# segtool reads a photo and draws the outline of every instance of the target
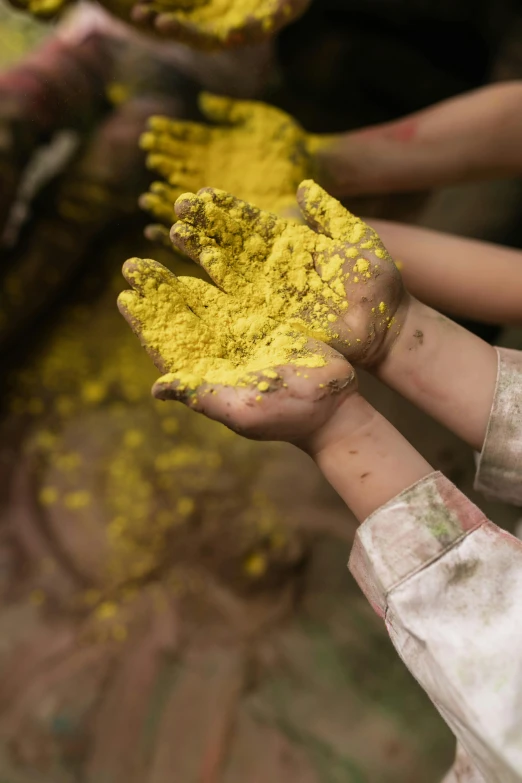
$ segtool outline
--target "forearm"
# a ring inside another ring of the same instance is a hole
[[[400,120],[336,136],[319,145],[317,156],[319,173],[323,183],[333,194],[347,196],[356,194],[394,192],[425,189],[469,180],[519,175],[522,170],[522,82],[510,82],[490,86],[449,100]]]
[[[421,228],[385,221],[371,219],[370,223],[380,236],[393,257],[401,262],[401,272],[406,286],[413,295],[425,304],[455,316],[495,324],[522,325],[522,253],[516,250],[495,245],[490,243],[461,238]]]
[[[405,310],[405,316],[398,336],[383,360],[373,368],[374,375],[455,433],[475,449],[480,450],[483,444],[494,395],[498,368],[498,358],[494,348],[465,329],[416,300],[411,300]]]
[[[355,393],[347,398],[327,424],[307,443],[305,448],[329,482],[343,499],[357,518],[361,522],[381,506],[420,479],[432,472],[432,468],[398,431],[359,394]]]

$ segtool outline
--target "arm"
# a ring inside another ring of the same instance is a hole
[[[486,87],[444,102],[400,120],[318,141],[316,155],[317,172],[316,177],[332,194],[342,196],[418,190],[478,179],[520,175],[522,168],[522,82],[510,82]]]
[[[381,380],[455,433],[475,449],[480,451],[484,441],[495,390],[498,362],[496,349],[464,328],[417,301],[407,297],[403,310],[402,321],[398,335],[388,348],[383,359],[368,369]]]
[[[522,325],[522,252],[480,241],[457,237],[426,229],[380,220],[371,219],[370,223],[380,236],[393,257],[400,261],[402,277],[408,290],[425,304],[455,316],[496,324]]]
[[[346,251],[357,266],[349,269],[380,286],[387,271],[390,285],[396,287],[396,273],[370,235],[310,183],[301,192],[309,220],[328,219],[329,241],[319,240],[308,228],[296,227],[220,191],[207,190],[178,198],[175,209],[180,221],[172,231],[173,240],[209,273],[220,288],[189,278],[179,278],[153,261],[133,259],[123,269],[133,289],[119,296],[119,307],[164,376],[152,388],[156,398],[177,400],[249,437],[287,440],[307,451],[360,520],[367,518],[359,530],[349,564],[352,572],[376,611],[385,618],[391,638],[401,656],[487,779],[501,783],[520,783],[521,749],[522,680],[519,673],[522,626],[519,621],[519,601],[522,590],[522,543],[500,531],[442,475],[434,472],[409,443],[359,396],[351,366],[334,350],[295,329],[297,325],[316,332],[335,320],[335,287],[326,288],[309,259],[319,249],[328,265],[327,280],[332,281],[331,259]],[[314,307],[302,308],[303,292],[309,288],[330,303],[330,312],[316,300],[325,322],[310,314]],[[348,220],[354,237],[348,247],[338,246],[331,233],[346,233]],[[487,428],[487,415],[482,423],[482,398],[472,418],[478,430]],[[288,285],[288,265],[297,261],[300,279]],[[375,253],[376,265],[351,252],[353,247]],[[472,365],[481,365],[481,341],[473,347]],[[382,321],[370,310],[371,336]],[[293,257],[280,253],[288,237]],[[357,309],[352,301],[355,319],[345,322],[357,326]],[[248,285],[246,276],[253,275],[255,286]],[[441,357],[435,349],[433,359],[440,364]],[[332,339],[343,345],[337,330]],[[429,371],[429,359],[424,358],[424,371]],[[465,333],[459,338],[468,350]],[[275,316],[288,320],[279,326]]]

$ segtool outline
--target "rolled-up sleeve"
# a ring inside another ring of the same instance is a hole
[[[499,357],[497,383],[487,431],[482,451],[479,458],[475,482],[475,488],[488,498],[501,500],[522,507],[522,352],[509,349],[499,348],[497,352]]]
[[[433,473],[408,489],[373,514],[359,528],[350,558],[349,568],[374,608],[385,620],[392,642],[408,668],[425,690],[462,745],[461,758],[468,760],[475,776],[464,779],[490,781],[494,783],[520,783],[522,779],[522,543],[497,527],[442,474]]]

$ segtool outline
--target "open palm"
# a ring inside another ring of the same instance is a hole
[[[173,204],[179,196],[188,191],[195,192],[208,184],[234,194],[256,206],[284,216],[296,215],[300,211],[296,208],[295,193],[300,182],[310,176],[311,159],[308,148],[308,135],[291,116],[276,108],[260,102],[240,101],[203,92],[199,100],[201,111],[214,125],[171,119],[167,117],[151,117],[141,140],[141,147],[147,151],[147,166],[164,178],[152,184],[150,191],[143,196],[140,203],[165,225],[169,227],[177,220]]]
[[[171,238],[175,246],[202,266],[220,289],[259,309],[264,308],[274,320],[292,325],[312,338],[327,343],[353,362],[368,365],[378,361],[386,343],[400,330],[400,309],[405,295],[400,274],[375,232],[312,181],[302,182],[298,192],[298,200],[307,225],[297,225],[256,208],[222,191],[203,189],[198,195],[186,194],[178,199],[175,209],[180,220],[172,229]]]
[[[134,290],[122,292],[118,301],[119,308],[164,376],[156,382],[152,393],[160,399],[177,399],[247,437],[296,442],[307,437],[324,424],[347,394],[356,390],[356,378],[351,366],[334,350],[269,317],[260,322],[255,307],[251,308],[240,297],[226,294],[215,287],[195,278],[177,277],[156,261],[133,259],[124,264],[124,275]],[[288,346],[293,346],[289,357]]]

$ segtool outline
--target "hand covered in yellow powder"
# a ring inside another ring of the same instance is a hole
[[[118,306],[159,369],[167,374],[153,385],[153,393],[157,398],[179,400],[236,431],[251,438],[300,442],[311,436],[325,424],[348,396],[356,390],[357,384],[353,369],[340,354],[289,325],[277,321],[266,311],[260,312],[256,302],[244,298],[243,287],[234,287],[235,272],[231,269],[227,276],[228,294],[199,279],[176,276],[156,261],[133,259],[125,263],[124,275],[134,290],[122,292],[118,300]]]
[[[154,261],[134,259],[126,264],[123,272],[134,290],[120,294],[119,307],[165,377],[156,382],[153,393],[161,399],[179,399],[247,436],[294,441],[307,437],[326,422],[356,385],[353,370],[341,355],[363,364],[373,364],[383,355],[400,325],[400,313],[407,305],[399,273],[375,233],[310,180],[299,187],[298,196],[305,219],[324,234],[267,213],[222,191],[207,189],[180,197],[175,205],[180,222],[172,228],[172,242],[200,264],[217,286],[191,278],[178,278]]]
[[[259,207],[287,217],[300,215],[295,200],[295,192],[300,182],[310,175],[311,159],[309,150],[310,138],[291,116],[280,110],[260,102],[240,101],[204,93],[200,97],[200,107],[205,117],[218,124],[214,126],[171,119],[165,117],[151,117],[148,128],[141,138],[141,147],[148,152],[147,165],[163,177],[166,181],[153,183],[149,192],[142,197],[141,206],[148,210],[168,228],[177,220],[173,205],[180,194],[190,191],[194,192],[207,185],[224,189]],[[169,235],[163,226],[151,226],[148,231],[149,238],[156,239]]]
[[[400,274],[374,230],[349,212],[314,182],[308,179],[299,186],[297,197],[306,225],[298,225],[261,210],[222,191],[203,189],[198,195],[186,194],[176,201],[176,212],[181,221],[171,229],[171,239],[175,246],[202,266],[222,291],[235,296],[281,323],[290,324],[317,340],[325,342],[340,352],[350,361],[364,365],[377,364],[398,332],[407,301]]]
[[[195,47],[205,49],[231,48],[264,40],[272,36],[302,13],[309,6],[310,0],[139,0],[133,9],[132,16],[133,21],[151,27],[170,39],[176,39]]]

